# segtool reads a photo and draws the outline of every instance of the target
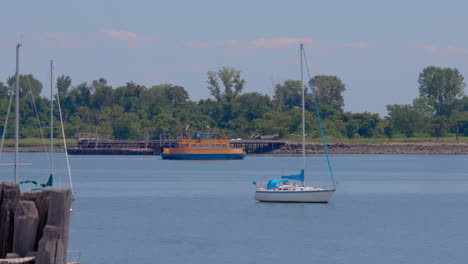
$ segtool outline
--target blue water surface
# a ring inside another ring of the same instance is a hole
[[[80,250],[82,263],[136,263],[140,264],[167,263],[401,263],[468,263],[468,155],[332,155],[332,162],[338,183],[337,191],[330,204],[292,204],[258,203],[253,198],[255,188],[251,183],[253,179],[262,182],[287,174],[299,173],[301,161],[297,155],[249,155],[243,160],[219,161],[183,161],[161,160],[159,156],[71,156],[74,186],[77,196],[73,206],[69,250]],[[323,157],[307,156],[306,183],[327,183],[329,176]],[[40,153],[22,154],[22,162],[33,162],[32,166],[21,167],[21,173],[34,177],[43,172],[32,167],[39,166],[47,173],[47,162],[41,162]],[[63,159],[57,155],[57,174],[64,174]],[[2,177],[10,173],[11,168],[1,168]],[[63,176],[58,182],[66,186],[68,180]]]

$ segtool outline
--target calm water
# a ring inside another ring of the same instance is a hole
[[[244,161],[164,161],[158,157],[106,156],[72,156],[73,177],[77,198],[73,206],[70,250],[83,250],[82,263],[120,263],[323,263],[466,263],[468,258],[468,156],[380,155],[343,155],[331,156],[339,189],[330,204],[287,204],[259,203],[253,200],[254,187],[251,180],[265,181],[270,177],[296,172],[301,160],[294,156],[248,155]],[[307,156],[306,179],[324,183],[326,172],[323,157]],[[21,173],[35,177],[42,174],[36,167],[42,167],[46,176],[47,161],[41,153],[22,154],[21,162],[32,162],[33,166],[21,167]],[[2,179],[11,174],[11,169],[3,166],[0,170]],[[63,158],[59,156],[57,173],[63,173]]]

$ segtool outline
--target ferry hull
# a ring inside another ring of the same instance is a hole
[[[255,195],[255,199],[261,202],[274,202],[297,203],[328,203],[335,191],[333,188],[329,190],[325,190],[303,191],[256,191]]]
[[[243,159],[245,155],[244,153],[220,153],[212,154],[214,153],[206,154],[201,154],[199,153],[195,154],[191,154],[183,153],[185,154],[169,153],[162,153],[161,155],[162,159],[186,160],[222,160],[239,159]]]

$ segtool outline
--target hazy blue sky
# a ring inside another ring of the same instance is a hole
[[[313,74],[336,75],[346,84],[345,110],[356,112],[367,111],[386,115],[386,105],[411,103],[418,94],[417,77],[424,67],[432,65],[458,68],[468,79],[468,1],[387,1],[365,0],[343,1],[272,1],[237,0],[233,1],[211,0],[183,1],[118,1],[78,0],[30,1],[3,1],[0,5],[0,81],[4,82],[15,72],[15,42],[22,41],[21,73],[31,73],[46,83],[49,60],[54,58],[57,74],[71,75],[74,85],[105,77],[114,88],[131,81],[148,86],[165,83],[184,86],[192,100],[210,97],[206,86],[207,72],[229,66],[240,70],[246,81],[245,91],[273,95],[273,85],[288,79],[299,79],[298,43],[304,43]]]

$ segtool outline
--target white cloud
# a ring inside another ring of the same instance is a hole
[[[198,71],[202,69],[203,67],[201,63],[191,63],[187,64],[184,64],[184,68],[195,71]]]
[[[299,38],[285,37],[280,37],[276,38],[260,38],[247,42],[243,42],[239,40],[225,40],[214,43],[210,43],[195,41],[186,42],[188,47],[200,49],[211,47],[223,48],[231,50],[241,51],[270,50],[288,49],[295,48],[301,43],[305,45],[308,49],[320,51],[338,49],[366,49],[374,47],[365,41],[340,44],[325,44],[314,42],[312,38],[308,37]]]
[[[466,48],[457,47],[453,46],[442,47],[438,47],[434,45],[422,45],[420,46],[416,46],[416,48],[418,48],[422,49],[431,53],[451,53],[468,54],[468,49]]]
[[[278,38],[262,38],[256,39],[252,41],[249,43],[249,47],[261,49],[280,49],[285,48],[294,47],[300,44],[300,43],[307,44],[311,44],[313,39],[309,38],[296,38],[284,37],[280,37]]]
[[[106,37],[121,43],[131,49],[138,49],[148,45],[154,42],[159,40],[160,38],[156,36],[142,36],[138,35],[135,33],[127,31],[107,29],[108,30],[102,30]]]
[[[40,36],[39,37],[39,45],[48,48],[79,48],[84,46],[90,43],[92,41],[89,39],[81,39],[77,37],[69,35],[63,32],[51,32],[44,35]]]
[[[190,41],[186,43],[186,46],[197,49],[205,49],[210,47],[211,45],[209,43],[197,41]]]

